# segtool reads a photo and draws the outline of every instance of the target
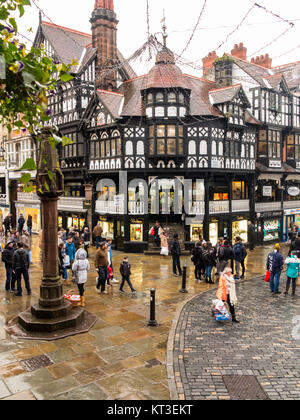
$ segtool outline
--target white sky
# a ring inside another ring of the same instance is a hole
[[[198,30],[183,57],[202,66],[202,59],[207,53],[216,49],[234,29],[240,22],[253,4],[252,0],[207,0],[207,5]],[[184,49],[197,22],[204,0],[149,0],[150,12],[150,29],[151,33],[161,32],[161,21],[164,8],[168,29],[168,47],[178,54]],[[267,45],[287,29],[289,25],[259,9],[255,8],[239,30],[229,37],[228,41],[216,52],[221,57],[225,51],[230,53],[235,43],[243,42],[248,49],[248,57]],[[273,66],[300,60],[300,1],[296,0],[258,0],[257,2],[285,19],[294,21],[295,27],[274,43],[260,51],[259,55],[267,53],[273,58]],[[118,31],[118,47],[124,56],[128,57],[146,41],[147,37],[146,0],[114,0],[116,13],[119,20]],[[36,0],[45,13],[54,23],[88,33],[91,33],[89,20],[94,6],[94,0]],[[28,33],[27,29],[31,27],[36,30],[38,23],[38,11],[34,5],[19,22],[19,31],[33,39],[33,34]],[[138,74],[146,74],[153,63],[148,63],[146,53],[142,60],[131,63]],[[193,69],[185,69],[186,72],[197,74]],[[299,48],[287,54],[285,53],[298,46]],[[281,58],[275,58],[283,54]]]

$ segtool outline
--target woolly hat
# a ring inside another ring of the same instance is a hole
[[[275,250],[280,251],[280,244],[277,243],[275,246]]]

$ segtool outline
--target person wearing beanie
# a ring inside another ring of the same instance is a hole
[[[284,264],[284,260],[282,255],[280,252],[280,244],[276,244],[274,248],[274,251],[268,255],[267,264],[267,268],[270,272],[270,287],[271,293],[278,294],[282,293],[279,291],[280,279]]]

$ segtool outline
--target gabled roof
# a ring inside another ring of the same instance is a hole
[[[80,73],[84,67],[88,64],[91,59],[97,55],[97,49],[92,47],[92,35],[51,23],[43,21],[40,26],[35,40],[35,44],[40,41],[39,37],[42,32],[51,45],[55,52],[55,55],[58,60],[66,64],[71,64],[74,59],[79,65],[72,67],[71,72],[76,73]],[[126,61],[121,53],[117,49],[117,54],[118,60],[121,65],[121,69],[124,76],[130,78],[135,77],[136,75],[130,64]]]
[[[247,107],[251,107],[251,105],[243,89],[241,84],[230,86],[228,87],[211,90],[210,89],[209,94],[210,100],[213,105],[217,105],[229,102],[233,102],[236,97],[240,95],[242,96],[243,101]]]
[[[273,74],[271,70],[271,69],[266,68],[254,63],[249,62],[233,56],[229,54],[225,54],[233,60],[237,66],[238,66],[262,87],[268,87],[264,79],[269,76]]]
[[[119,117],[122,105],[124,99],[124,95],[120,93],[118,93],[97,89],[96,93],[101,103],[103,104],[113,117],[115,119]]]
[[[289,88],[286,81],[284,76],[283,73],[279,73],[277,74],[268,76],[265,79],[271,87],[272,88],[277,91],[279,91],[283,88],[287,93],[289,92]]]
[[[273,73],[276,74],[283,74],[285,78],[287,84],[290,89],[292,89],[299,88],[300,84],[300,61],[297,62],[279,66],[272,69]]]

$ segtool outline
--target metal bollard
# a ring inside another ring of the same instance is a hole
[[[155,289],[151,289],[150,292],[150,319],[148,323],[148,326],[155,327],[159,325],[155,319],[155,295],[156,291]]]
[[[187,268],[185,265],[183,268],[182,283],[182,287],[180,291],[182,293],[188,293],[188,291],[186,289],[186,282],[187,272]]]

